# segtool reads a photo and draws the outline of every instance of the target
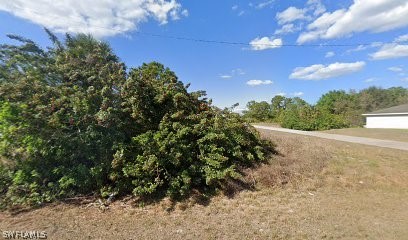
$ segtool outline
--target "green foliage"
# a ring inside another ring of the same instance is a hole
[[[202,189],[203,187],[212,188],[220,188],[225,180],[240,177],[240,167],[249,166],[265,158],[263,144],[259,139],[254,129],[243,122],[237,115],[223,111],[208,109],[197,113],[168,115],[160,122],[158,130],[150,131],[133,138],[131,144],[116,153],[113,167],[118,170],[111,177],[119,182],[120,191],[129,191],[130,186],[134,194],[143,195],[154,193],[164,193],[173,197],[184,196],[195,188]]]
[[[243,116],[254,122],[259,121],[269,121],[279,123],[282,127],[309,131],[316,130],[323,130],[352,127],[360,127],[364,125],[364,118],[362,114],[372,111],[402,104],[408,103],[408,89],[400,87],[394,87],[387,89],[383,89],[375,87],[371,87],[358,92],[352,91],[348,92],[341,90],[331,91],[323,95],[318,101],[315,106],[311,106],[303,100],[297,97],[293,98],[287,98],[283,96],[275,96],[272,100],[269,106],[269,111],[260,111],[251,106],[259,106],[262,104],[252,101],[248,104],[248,109]],[[262,103],[263,109],[268,109],[268,106]]]
[[[266,149],[256,132],[237,115],[214,108],[201,91],[189,93],[186,86],[178,80],[174,72],[155,62],[130,70],[128,74],[124,65],[106,43],[98,41],[87,35],[67,36],[65,42],[61,42],[48,31],[54,46],[44,51],[31,41],[17,36],[9,36],[21,45],[0,45],[0,161],[0,205],[5,206],[30,204],[34,205],[80,194],[100,193],[104,196],[112,194],[123,195],[132,193],[139,196],[150,195],[186,196],[194,189],[217,189],[228,179],[239,177],[241,168],[249,166],[263,160]]]
[[[215,188],[220,187],[222,182],[230,178],[235,178],[239,176],[239,167],[248,166],[265,158],[263,144],[253,129],[242,121],[240,117],[227,111],[222,111],[212,108],[205,99],[201,99],[203,92],[188,93],[184,86],[171,71],[158,63],[150,63],[131,70],[122,91],[122,103],[124,110],[130,118],[126,121],[133,122],[137,127],[130,142],[117,151],[113,164],[115,170],[111,175],[111,179],[117,183],[115,191],[120,192],[132,191],[135,195],[164,194],[174,197],[185,196],[194,188]]]
[[[340,115],[333,114],[325,112],[318,112],[316,118],[314,119],[315,129],[316,130],[324,130],[335,129],[346,128],[350,126],[350,125],[347,121],[344,116]]]
[[[282,113],[282,116],[280,120],[281,122],[281,126],[285,128],[297,129],[302,130],[306,130],[310,131],[312,130],[316,130],[317,127],[315,122],[316,114],[311,106],[308,105],[304,106],[293,105],[288,109]]]
[[[245,118],[251,121],[266,121],[270,120],[273,116],[272,115],[271,107],[268,103],[268,102],[263,101],[261,102],[251,101],[247,103],[247,109],[248,110],[244,111]]]
[[[8,191],[9,186],[12,184],[12,173],[4,164],[0,164],[0,209],[6,207],[6,195]]]
[[[279,122],[281,118],[283,113],[288,107],[288,106],[292,101],[292,99],[291,98],[287,98],[283,96],[279,95],[276,96],[271,99],[271,109],[272,115],[271,113],[272,119],[278,120]]]
[[[325,94],[320,98],[316,104],[316,108],[322,111],[332,114],[339,114],[344,113],[348,111],[352,108],[356,106],[356,103],[353,98],[355,94],[348,94],[344,91],[342,90],[338,90],[340,91],[334,90],[336,91],[331,91]]]
[[[363,90],[359,94],[358,99],[359,107],[365,112],[369,112],[377,110],[382,108],[386,108],[391,107],[397,105],[408,103],[408,89],[401,87],[392,87],[388,89],[384,89],[376,87],[370,87]]]

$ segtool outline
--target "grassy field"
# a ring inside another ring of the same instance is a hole
[[[0,230],[43,230],[47,232],[50,239],[221,239],[405,239],[408,235],[408,152],[364,146],[284,133],[261,131],[262,136],[274,140],[280,154],[272,158],[269,163],[247,172],[246,181],[255,184],[255,190],[243,190],[233,195],[221,195],[208,199],[196,197],[179,203],[173,203],[167,199],[157,203],[144,206],[129,200],[116,201],[107,209],[103,209],[91,203],[76,204],[60,203],[18,214],[0,213]]]
[[[398,141],[408,142],[408,130],[406,129],[376,129],[356,128],[350,128],[346,129],[337,129],[325,131],[322,132],[329,133],[345,135],[363,137],[373,138]]]

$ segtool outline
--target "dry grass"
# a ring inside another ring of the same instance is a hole
[[[338,134],[352,136],[364,137],[380,139],[389,140],[408,142],[408,129],[377,129],[357,128],[351,128],[347,129],[336,129],[325,131],[322,132],[329,133]]]
[[[333,150],[330,146],[316,146],[316,142],[312,141],[308,141],[307,137],[298,136],[294,137],[293,135],[279,133],[279,138],[275,132],[265,131],[261,131],[263,138],[273,139],[277,147],[278,155],[273,157],[268,164],[264,164],[255,171],[255,177],[258,183],[258,188],[268,188],[278,186],[282,187],[288,183],[291,187],[297,187],[304,186],[307,181],[308,184],[312,183],[316,183],[320,181],[316,176],[319,176],[320,172],[325,168],[330,160],[333,156]]]
[[[58,204],[12,216],[8,213],[0,213],[0,230],[46,230],[51,239],[214,239],[405,239],[408,233],[408,152],[350,144],[291,134],[262,131],[262,137],[274,139],[281,154],[272,159],[270,164],[261,166],[249,172],[249,178],[256,182],[256,191],[243,191],[231,198],[221,195],[205,201],[191,199],[184,202],[174,204],[167,199],[149,206],[134,206],[132,201],[117,201],[104,211],[89,205],[78,205]]]

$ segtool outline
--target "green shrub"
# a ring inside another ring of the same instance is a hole
[[[184,196],[194,189],[212,188],[213,189],[221,187],[226,180],[240,177],[240,168],[248,167],[264,159],[264,144],[259,139],[254,129],[246,124],[236,115],[226,112],[209,109],[200,113],[183,116],[167,116],[160,122],[159,129],[154,131],[149,131],[134,138],[131,144],[116,153],[113,167],[118,170],[110,177],[119,182],[119,192],[132,190],[135,195],[143,195],[155,193],[163,193],[173,197]],[[124,190],[120,189],[125,186]]]
[[[322,130],[337,129],[350,127],[350,125],[346,119],[345,116],[341,115],[332,114],[325,112],[318,112],[316,119],[314,119],[316,127],[316,130]]]
[[[310,131],[315,130],[317,129],[316,122],[315,123],[316,114],[312,107],[308,106],[300,106],[296,107],[292,107],[283,112],[280,121],[281,126],[285,128],[295,129],[302,130]]]
[[[188,93],[185,87],[170,70],[157,63],[151,63],[130,71],[129,77],[124,85],[122,96],[124,109],[130,116],[129,122],[136,122],[139,127],[140,134],[134,134],[129,144],[124,145],[115,155],[113,163],[114,171],[111,175],[111,180],[117,183],[115,192],[132,192],[137,195],[162,194],[174,197],[185,196],[193,189],[214,188],[220,187],[222,182],[232,178],[239,178],[239,167],[249,166],[264,159],[265,148],[256,132],[237,115],[211,107],[205,99],[201,99],[203,92]]]
[[[186,196],[194,189],[202,190],[219,188],[229,179],[239,177],[241,168],[250,166],[263,160],[267,150],[266,144],[261,141],[256,131],[237,115],[213,108],[203,92],[189,92],[173,72],[158,63],[145,64],[128,72],[124,64],[120,62],[106,43],[100,42],[87,35],[68,36],[63,44],[51,34],[55,46],[45,51],[29,40],[14,36],[10,36],[22,45],[0,45],[0,160],[0,206],[21,205],[35,205],[67,197],[86,194],[117,195],[133,194],[138,196],[155,195],[177,197]]]
[[[346,119],[343,115],[338,115],[320,111],[308,106],[295,109],[290,109],[284,112],[281,121],[281,126],[286,128],[309,131],[320,130],[336,129],[341,128],[345,128],[350,126]]]

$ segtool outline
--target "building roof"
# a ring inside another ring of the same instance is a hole
[[[372,112],[364,114],[362,115],[385,115],[402,114],[408,114],[408,104],[404,104],[402,105],[396,106],[388,108],[382,109]]]

